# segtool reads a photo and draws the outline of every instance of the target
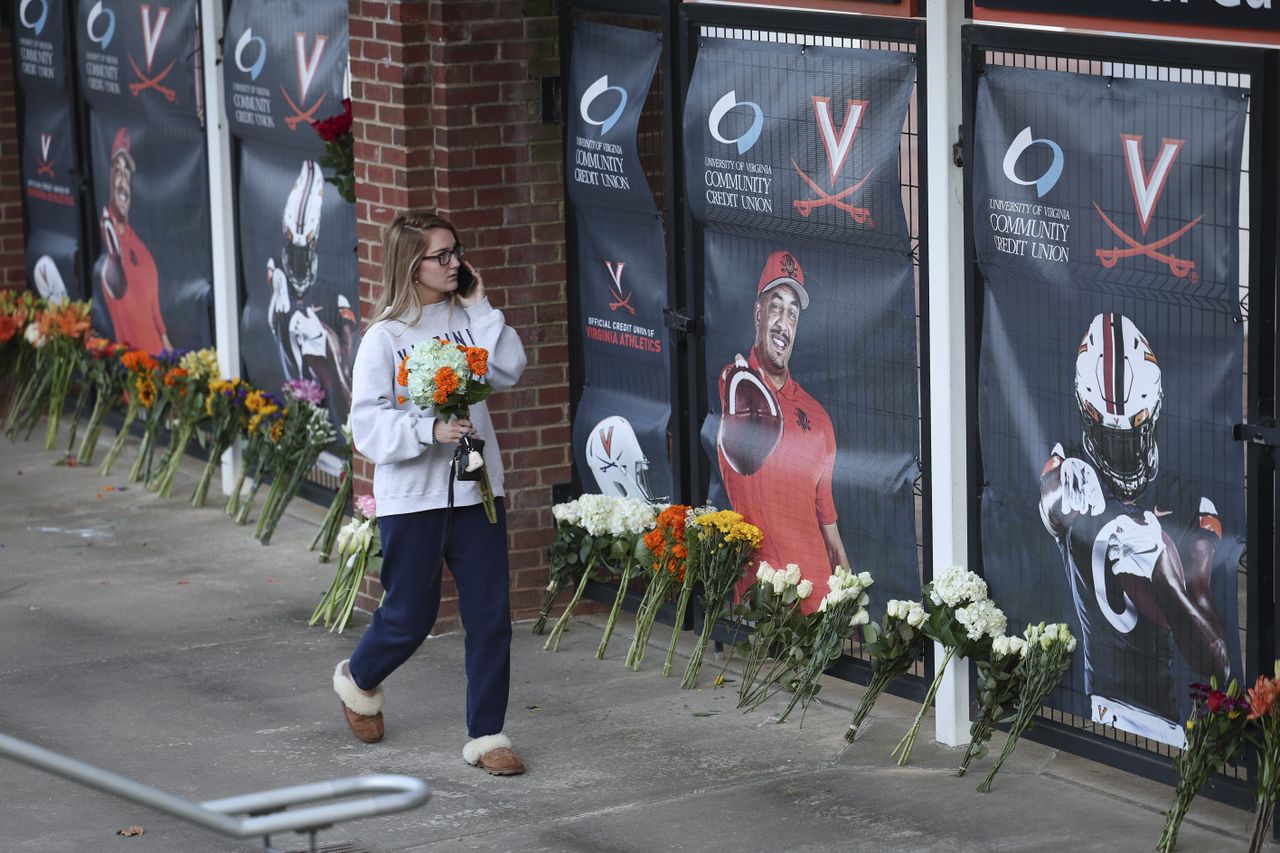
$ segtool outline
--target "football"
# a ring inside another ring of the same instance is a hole
[[[735,364],[725,368],[721,376],[722,400],[723,411],[718,438],[718,446],[724,458],[736,473],[749,476],[757,472],[776,447],[782,436],[783,420],[776,399],[754,370]]]

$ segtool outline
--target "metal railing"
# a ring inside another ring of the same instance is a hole
[[[7,735],[0,734],[0,755],[130,801],[139,803],[196,825],[237,838],[263,837],[264,850],[274,853],[270,840],[271,834],[290,831],[309,834],[311,852],[316,853],[316,832],[343,822],[405,811],[421,806],[430,798],[430,788],[424,781],[404,775],[376,774],[284,787],[198,803]],[[294,811],[284,811],[291,806],[350,797],[367,794],[359,799],[325,803]]]

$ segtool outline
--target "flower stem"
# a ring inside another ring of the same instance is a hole
[[[605,627],[603,635],[596,652],[597,660],[603,660],[609,642],[624,600],[630,582],[632,578],[635,562],[629,555],[620,578],[617,593]]]
[[[661,674],[665,677],[670,675],[674,657],[680,634],[682,633],[687,607],[692,591],[693,584],[692,580],[694,575],[687,570],[677,604],[676,618]]]
[[[110,409],[113,402],[112,396],[99,389],[82,441],[76,454],[78,465],[87,465],[91,463],[103,425],[107,413]]]
[[[682,689],[691,689],[695,687],[705,653],[713,630],[722,610],[722,605],[712,606],[707,607],[704,613],[704,622],[685,672],[681,685]]]
[[[1248,853],[1261,853],[1267,842],[1276,804],[1276,796],[1274,792],[1269,792],[1262,795],[1256,806],[1253,818],[1252,829]]]
[[[890,670],[876,667],[859,704],[855,710],[849,726],[844,736],[845,741],[851,743],[855,741],[860,727],[870,713],[875,703],[892,681],[896,674]]]
[[[916,716],[910,729],[890,755],[898,756],[897,765],[902,766],[906,764],[919,732],[925,715],[934,702],[937,692],[946,673],[946,669],[955,653],[955,648],[947,647],[946,653],[927,692],[920,710]]]
[[[136,395],[132,395],[125,413],[123,421],[117,434],[100,470],[100,475],[105,477],[109,474],[117,459],[123,449],[131,427],[138,414],[140,406],[136,400]]]
[[[545,625],[551,609],[561,590],[560,580],[552,579],[544,593],[542,608],[532,628],[533,635],[541,635],[545,629]]]
[[[984,749],[993,732],[993,722],[987,712],[981,711],[979,717],[974,723],[971,729],[970,740],[961,763],[956,772],[957,777],[965,775],[970,764]]]
[[[594,557],[588,563],[582,575],[576,584],[574,593],[569,603],[553,627],[544,645],[544,650],[558,651],[561,637],[568,623],[571,613],[581,599],[595,562]]]

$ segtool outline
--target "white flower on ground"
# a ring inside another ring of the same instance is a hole
[[[24,337],[29,344],[38,349],[46,346],[47,340],[40,330],[37,324],[33,322],[28,324],[24,332]]]
[[[969,640],[979,640],[984,636],[997,637],[1003,633],[1007,624],[1005,615],[991,600],[985,598],[955,610],[956,618],[965,629]]]
[[[869,623],[869,612],[864,608],[860,608],[853,616],[850,623],[851,628]]]
[[[934,581],[930,597],[932,602],[936,606],[958,607],[970,602],[974,602],[988,598],[988,588],[985,581],[973,573],[959,566],[953,566],[945,571]]]
[[[808,598],[813,591],[813,584],[809,580],[805,579],[797,583],[796,591],[797,597],[803,600]]]
[[[757,580],[763,585],[772,584],[773,579],[776,574],[776,570],[766,561],[761,561],[756,574]]]
[[[787,585],[794,586],[798,584],[802,578],[800,569],[797,564],[791,563],[786,565],[785,578]]]
[[[918,628],[922,626],[927,618],[927,614],[921,602],[913,601],[908,604],[906,613],[904,617],[908,625],[914,628]]]

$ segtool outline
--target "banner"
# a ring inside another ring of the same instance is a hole
[[[766,534],[758,556],[778,568],[795,562],[819,587],[811,604],[815,609],[825,589],[824,579],[838,563],[874,574],[878,601],[919,597],[913,496],[919,431],[912,268],[896,259],[852,254],[830,244],[806,243],[790,236],[743,237],[704,231],[707,415],[702,428],[702,445],[713,463],[710,503],[734,507]]]
[[[582,476],[586,490],[658,501],[668,500],[672,489],[668,447],[671,378],[670,343],[663,312],[667,299],[667,276],[664,235],[660,223],[652,216],[589,208],[577,216],[578,279],[574,294],[583,326],[574,332],[581,338],[585,368],[585,388],[574,412],[574,456]]]
[[[695,217],[706,224],[834,240],[906,253],[908,233],[902,206],[899,166],[901,135],[916,71],[909,53],[831,48],[707,38],[701,42],[684,112],[686,191]]]
[[[145,114],[120,114],[104,108],[91,112],[91,152],[94,180],[93,202],[101,252],[91,275],[94,328],[111,339],[156,353],[164,349],[197,349],[213,345],[208,175],[204,131],[193,121],[157,121]]]
[[[1180,747],[1190,682],[1240,674],[1236,578],[1245,538],[1243,449],[1232,440],[1232,426],[1241,420],[1243,335],[1239,302],[1239,191],[1247,98],[1242,90],[988,66],[979,81],[973,204],[977,255],[985,282],[980,372],[979,417],[985,483],[981,508],[983,567],[994,596],[1013,624],[1066,620],[1081,640],[1073,677],[1050,701],[1064,711]]]
[[[197,0],[169,0],[165,5],[77,0],[77,58],[83,96],[96,107],[107,107],[118,111],[143,109],[154,112],[203,117],[202,84],[198,84],[201,49],[197,17]]]
[[[54,91],[40,89],[24,97],[23,144],[21,161],[25,208],[27,280],[41,297],[52,301],[86,298],[79,276],[80,190],[81,171],[76,163],[75,112],[69,97]]]
[[[348,55],[348,4],[307,0],[234,0],[227,23],[224,69],[228,115],[232,132],[240,137],[304,148],[317,156],[323,145],[310,124],[341,112]]]
[[[59,0],[9,0],[15,9],[17,53],[16,75],[19,85],[29,92],[33,86],[49,87],[66,91],[67,85],[67,35],[64,3]]]
[[[566,120],[566,169],[570,199],[574,204],[628,209],[653,214],[657,210],[640,159],[638,147],[638,125],[662,49],[660,34],[580,21],[575,21],[570,71],[568,109]]]
[[[278,391],[286,379],[311,378],[321,383],[335,428],[345,424],[350,408],[352,366],[359,333],[359,313],[353,208],[331,186],[325,184],[319,164],[300,153],[251,140],[241,145],[238,223],[243,283],[240,344],[246,379],[258,387]]]
[[[581,325],[570,332],[585,362],[584,386],[574,408],[572,429],[575,467],[584,491],[661,502],[670,501],[674,486],[669,440],[672,386],[670,343],[664,312],[668,299],[666,239],[638,148],[638,127],[662,51],[660,34],[575,20],[570,60],[565,137],[565,168],[576,228],[577,281],[571,286]]]

